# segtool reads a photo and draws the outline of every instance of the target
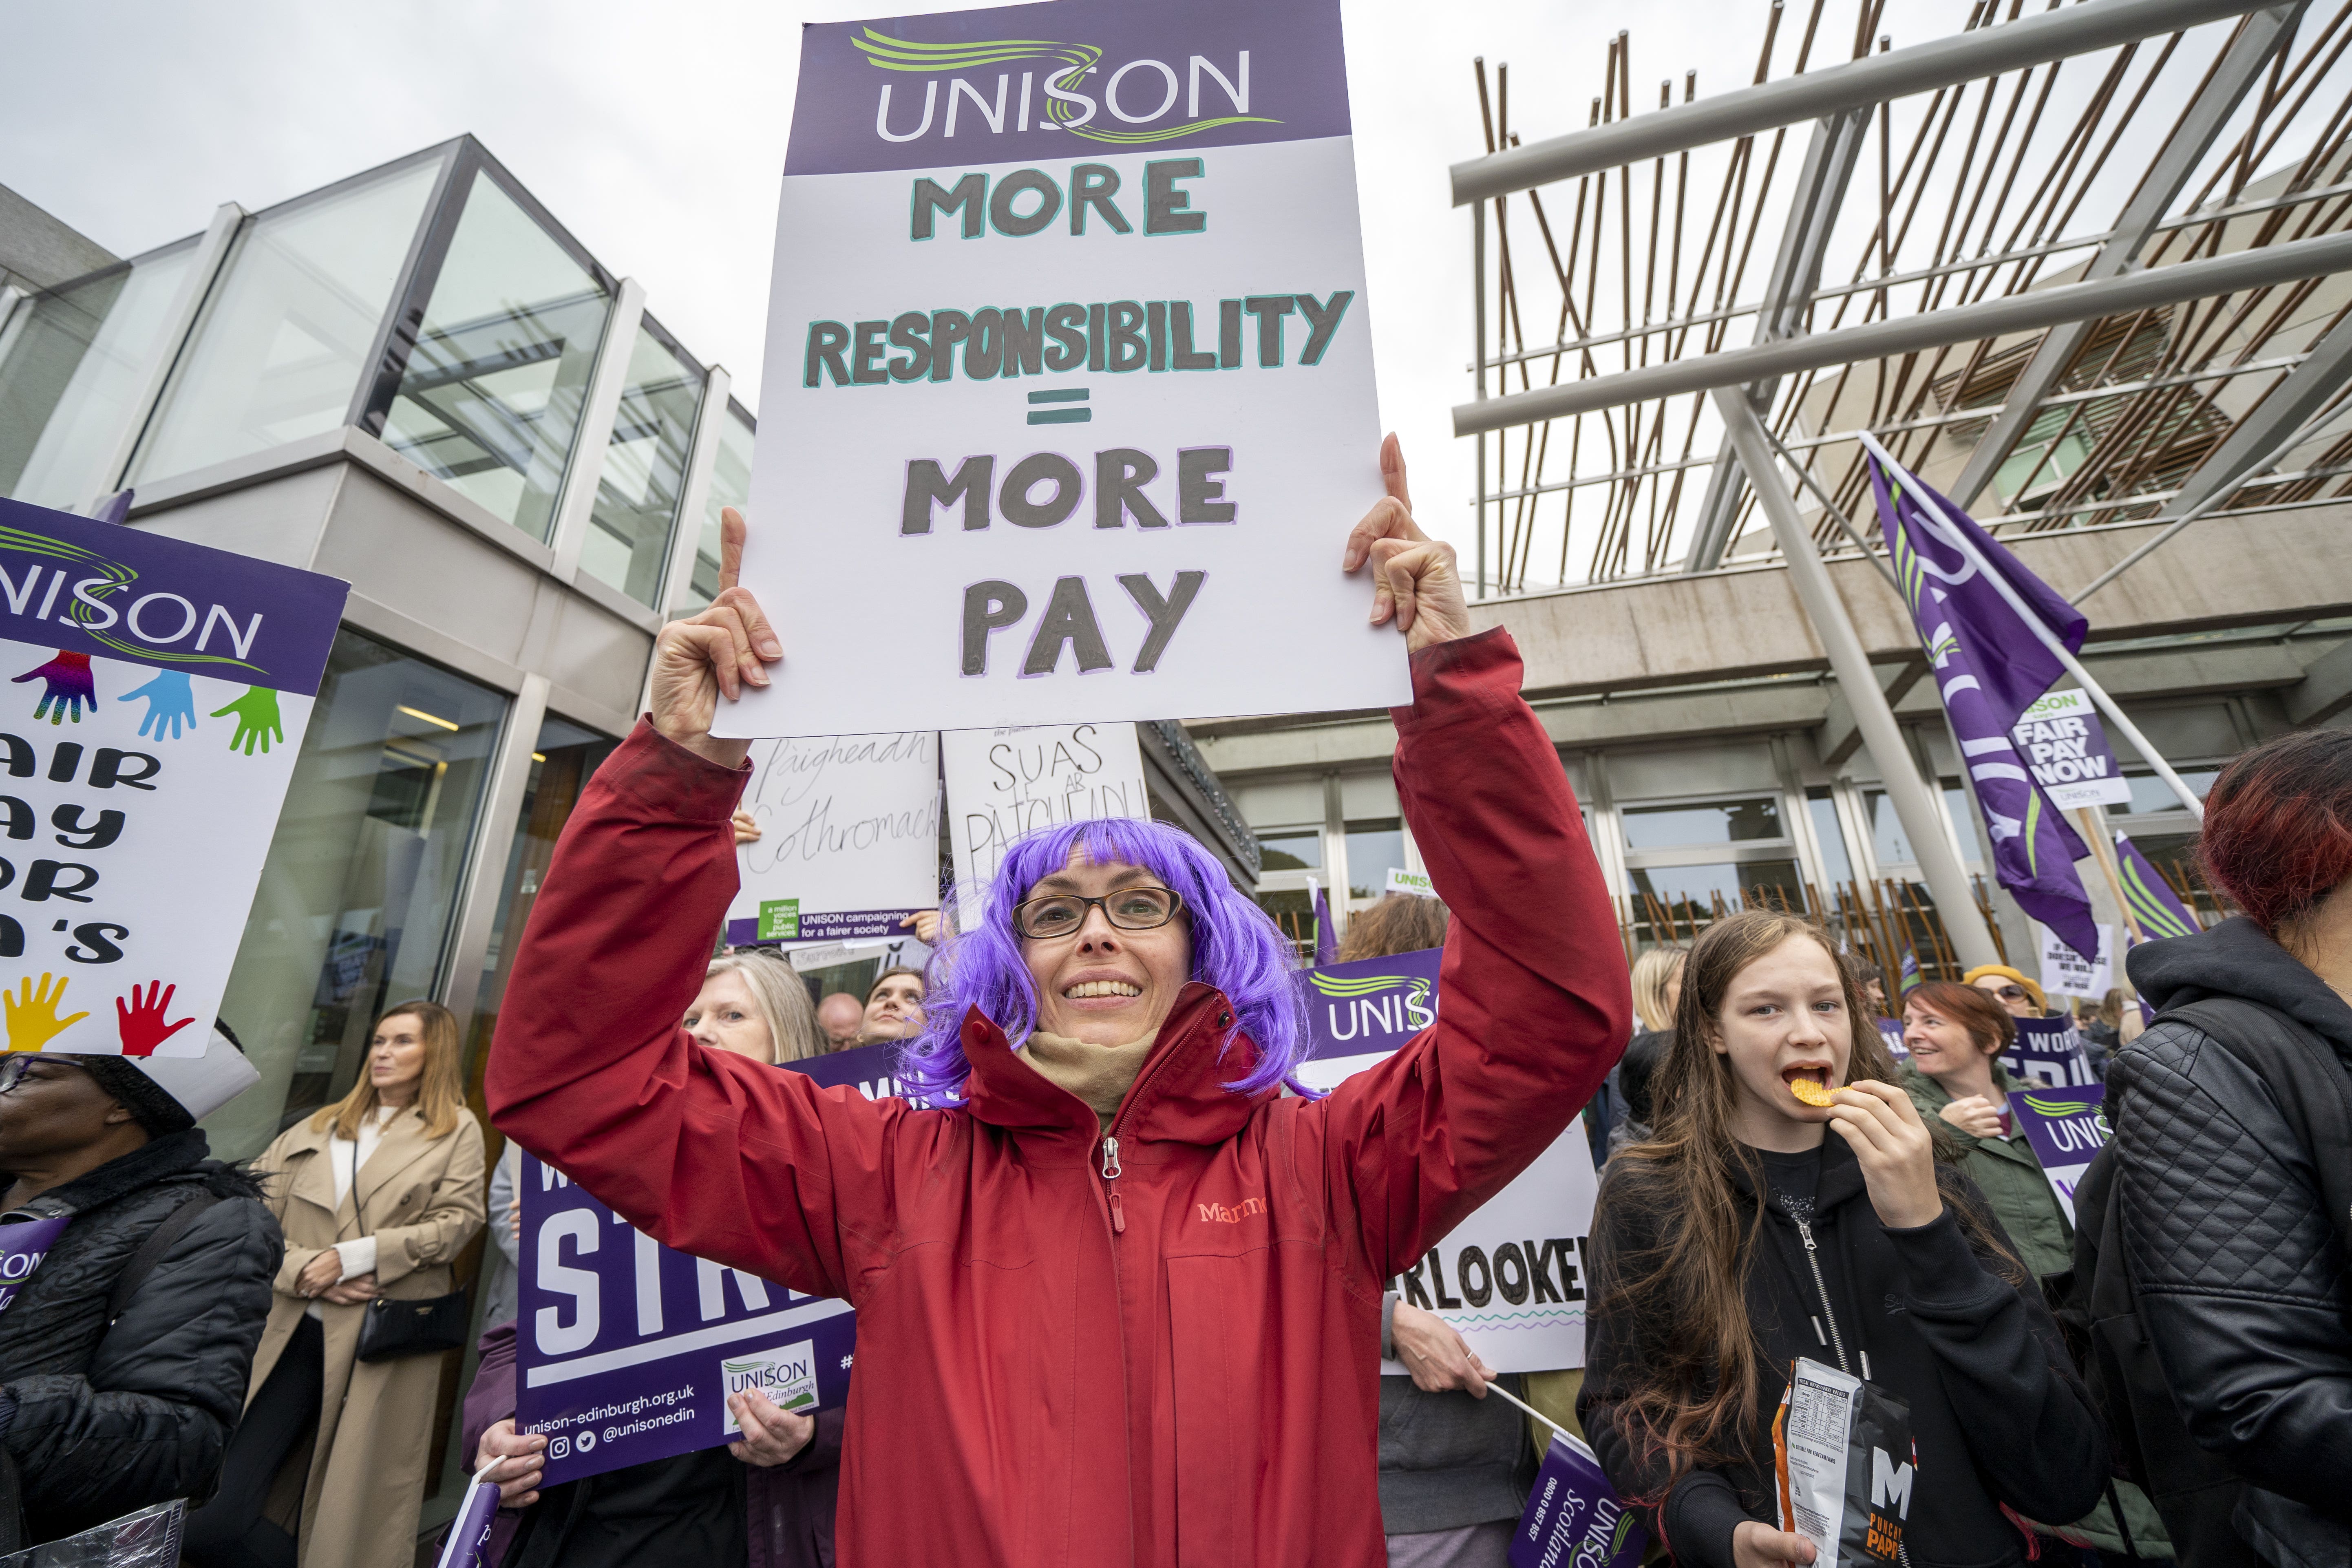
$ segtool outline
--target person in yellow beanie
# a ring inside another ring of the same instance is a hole
[[[2040,1019],[2047,1015],[2047,1000],[2042,986],[2013,967],[1998,964],[1985,964],[1968,970],[1962,983],[1988,993],[2012,1016]]]

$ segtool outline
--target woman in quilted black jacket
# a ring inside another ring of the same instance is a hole
[[[2108,1079],[2123,1255],[2146,1332],[2187,1434],[2147,1457],[2151,1488],[2188,1568],[2224,1568],[2266,1561],[2282,1568],[2344,1563],[2352,1542],[2352,1296],[2345,1279],[2352,1207],[2352,733],[2323,731],[2287,735],[2246,753],[2223,773],[2210,795],[2200,850],[2209,877],[2246,911],[2208,931],[2137,947],[2127,961],[2132,980],[2162,1016],[2116,1058]],[[2200,1482],[2196,1460],[2217,1458],[2242,1484]]]

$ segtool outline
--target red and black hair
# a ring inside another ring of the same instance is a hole
[[[2321,730],[2296,732],[2270,741],[2242,754],[2221,773],[2208,799],[2199,853],[2207,876],[2266,932],[2275,935],[2281,923],[2305,913],[2352,876],[2352,732]]]

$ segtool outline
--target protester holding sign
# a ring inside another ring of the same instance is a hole
[[[1594,1300],[1580,1415],[1609,1476],[1685,1564],[1739,1568],[1813,1562],[1813,1546],[1777,1522],[1772,1416],[1797,1357],[1826,1363],[1907,1405],[1916,1458],[1888,1456],[1885,1475],[1908,1505],[1903,1532],[1912,1562],[1993,1565],[2023,1563],[2028,1543],[2001,1509],[2041,1519],[2077,1519],[2097,1501],[2107,1468],[2105,1441],[2036,1289],[2004,1247],[1973,1184],[1933,1157],[1934,1137],[1903,1092],[1855,980],[1822,928],[1795,916],[1756,910],[1719,920],[1698,939],[1686,963],[1675,1037],[1658,1078],[1656,1137],[1612,1157],[1591,1235]]]
[[[278,1487],[299,1485],[299,1560],[308,1568],[409,1568],[441,1380],[440,1345],[411,1346],[399,1339],[404,1317],[370,1303],[424,1304],[451,1296],[457,1256],[485,1222],[485,1137],[465,1100],[457,1023],[446,1008],[423,1000],[400,1003],[374,1022],[362,1076],[345,1097],[282,1133],[256,1163],[269,1177],[270,1203],[287,1234],[287,1250],[220,1496],[191,1521],[191,1558],[206,1568],[289,1562],[289,1532],[264,1511]],[[452,1308],[463,1344],[463,1295]]]
[[[2126,959],[2131,978],[2159,1016],[2113,1064],[2108,1087],[2122,1258],[2162,1386],[2132,1378],[2129,1403],[2157,1501],[2187,1563],[2311,1563],[2343,1554],[2352,1470],[2345,1413],[2352,1406],[2352,1289],[2344,1267],[2352,1235],[2352,733],[2324,729],[2284,735],[2242,754],[2221,773],[2209,795],[2199,852],[2209,879],[2245,911],[2203,932],[2139,944]]]
[[[121,1057],[17,1053],[0,1058],[0,1168],[10,1177],[0,1223],[0,1552],[53,1542],[152,1504],[210,1490],[243,1398],[283,1243],[255,1181],[213,1158],[194,1121],[257,1078],[226,1035],[215,1031],[205,1060],[221,1069],[212,1089],[183,1082],[173,1094],[150,1064]]]
[[[1415,700],[1395,710],[1397,782],[1407,822],[1452,910],[1440,1020],[1405,1048],[1324,1097],[1281,1094],[1307,1039],[1285,938],[1204,848],[1167,826],[1118,819],[1063,824],[1013,846],[972,923],[950,937],[903,1080],[944,1109],[831,1089],[702,1048],[674,1024],[733,879],[728,833],[746,747],[709,733],[723,700],[763,680],[782,645],[737,575],[742,524],[726,522],[723,591],[709,611],[659,636],[649,717],[593,781],[565,829],[519,958],[487,1085],[499,1125],[667,1246],[856,1306],[858,1350],[843,1481],[841,1561],[856,1568],[918,1561],[986,1563],[1215,1561],[1355,1565],[1379,1559],[1374,1379],[1381,1286],[1549,1147],[1604,1074],[1628,1021],[1625,978],[1605,889],[1551,742],[1518,694],[1522,666],[1507,633],[1473,635],[1452,550],[1415,526],[1392,437],[1380,464],[1389,491],[1336,552],[1343,573],[1372,567],[1370,624],[1405,634]]]

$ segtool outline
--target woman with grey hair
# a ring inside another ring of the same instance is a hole
[[[709,963],[703,986],[684,1017],[685,1027],[701,1044],[773,1065],[823,1055],[827,1047],[805,984],[781,952],[761,948],[732,952]]]

